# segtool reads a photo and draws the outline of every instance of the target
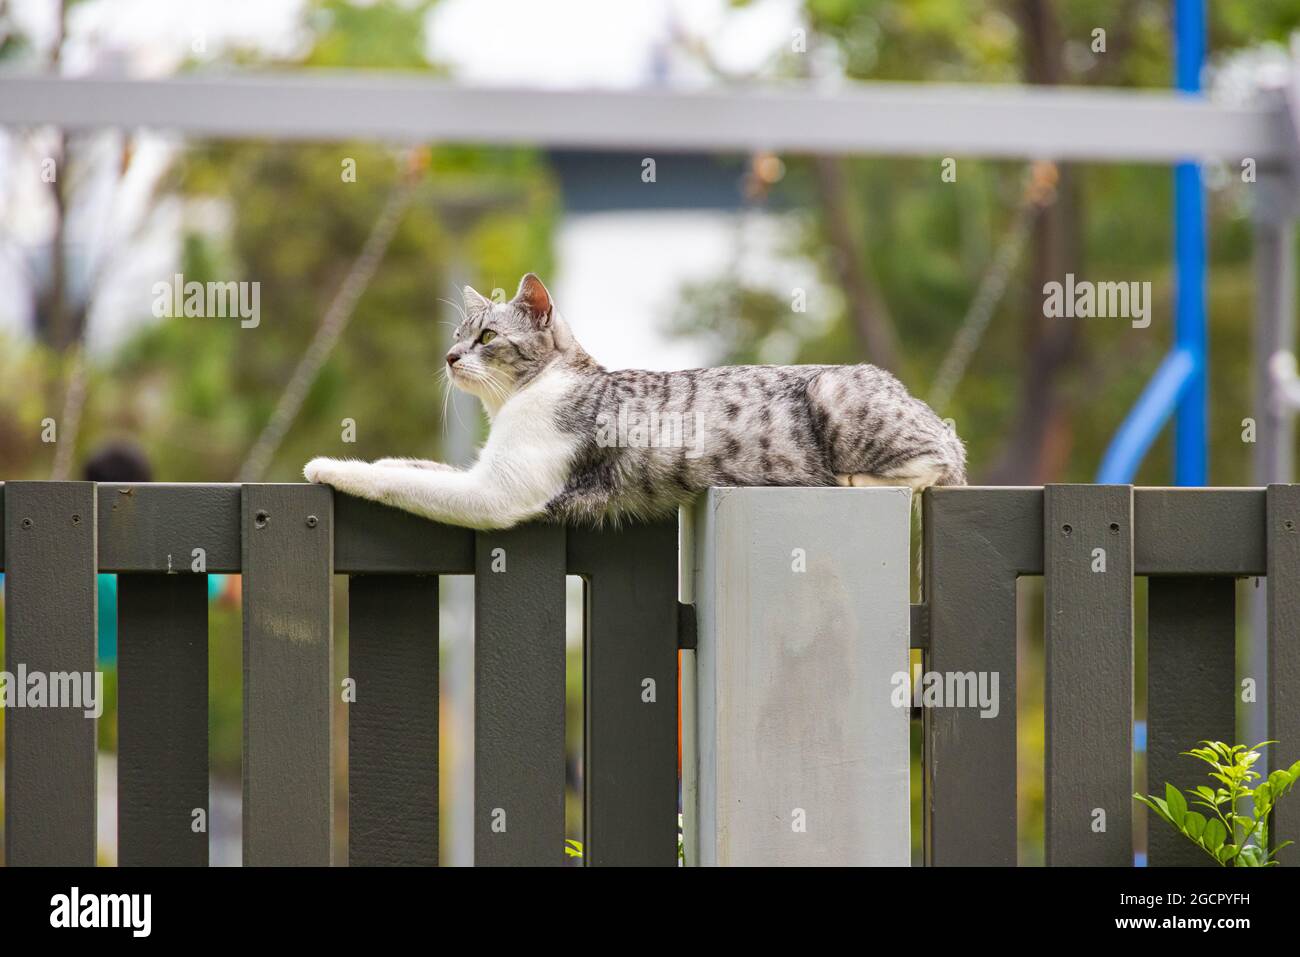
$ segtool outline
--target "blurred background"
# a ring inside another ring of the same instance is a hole
[[[154,132],[0,128],[0,479],[61,477],[180,482],[295,481],[311,456],[419,456],[464,463],[486,430],[476,403],[446,394],[440,371],[462,284],[512,293],[523,271],[540,273],[586,349],[608,366],[662,369],[733,363],[877,362],[953,421],[968,445],[974,484],[1092,481],[1108,442],[1170,346],[1173,175],[1167,166],[960,161],[956,182],[941,180],[940,159],[629,153],[358,143],[207,142]],[[465,84],[553,88],[708,88],[802,79],[837,87],[855,79],[1168,88],[1173,74],[1170,2],[1152,0],[262,0],[0,0],[0,69],[87,77],[153,77],[190,72],[351,68],[422,73]],[[1251,446],[1242,440],[1242,419],[1253,414],[1250,317],[1253,303],[1249,188],[1235,166],[1208,164],[1211,485],[1251,484]],[[238,578],[211,576],[212,862],[238,863],[241,633]],[[467,864],[472,655],[467,581],[443,588],[443,856]],[[1286,62],[1285,40],[1300,24],[1300,0],[1210,4],[1208,92],[1227,101],[1248,95],[1255,76]],[[1042,589],[1024,580],[1020,690],[1022,861],[1042,860]],[[1066,275],[1151,282],[1153,324],[1141,335],[1116,322],[1057,322],[1043,318],[1042,284]],[[260,323],[157,315],[154,284],[187,281],[260,282]],[[581,667],[578,586],[572,583],[570,834],[581,838]],[[114,710],[100,722],[103,861],[114,860]],[[112,693],[115,650],[111,582],[101,582],[101,657]],[[1138,474],[1138,484],[1170,483],[1168,438],[1160,439]],[[340,680],[346,673],[346,588],[337,589],[335,661]],[[346,707],[339,703],[337,768],[346,772]],[[340,788],[338,855],[346,857],[346,791]],[[645,158],[656,159],[654,182],[643,179]],[[1139,586],[1139,662],[1145,627]]]

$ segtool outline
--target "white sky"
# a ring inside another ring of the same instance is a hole
[[[722,0],[446,0],[435,8],[429,28],[431,58],[451,66],[454,78],[477,84],[562,87],[625,87],[660,82],[692,86],[710,81],[698,66],[669,52],[674,32],[704,40],[715,60],[731,73],[759,71],[774,51],[786,46],[797,21],[798,0],[762,0],[739,12]],[[792,269],[806,288],[815,282],[810,270],[784,261],[774,254],[778,232],[764,217],[749,216],[739,231],[734,216],[689,211],[568,216],[556,236],[558,274],[547,278],[561,309],[588,350],[610,367],[675,368],[703,361],[701,344],[671,340],[661,333],[681,282],[716,275],[737,259],[737,237],[743,237],[742,267],[748,275],[768,277],[788,296]],[[216,58],[233,45],[253,45],[272,56],[291,56],[303,43],[295,28],[300,0],[94,0],[74,8],[65,70],[80,75],[167,75],[187,56]],[[91,323],[92,346],[110,347],[131,325],[149,319],[144,308],[152,276],[169,275],[180,211],[164,208],[152,228],[153,241],[135,244],[129,262],[117,267]],[[88,262],[112,243],[145,194],[150,178],[167,160],[166,140],[142,140],[154,159],[111,213],[104,204],[87,218],[82,234]],[[49,219],[38,197],[0,193],[0,227],[21,242],[39,240]],[[42,43],[53,35],[49,0],[10,0],[21,21]],[[25,328],[30,319],[0,302],[0,328]],[[20,160],[0,143],[0,174],[13,171]],[[0,289],[13,279],[4,258],[0,257]]]

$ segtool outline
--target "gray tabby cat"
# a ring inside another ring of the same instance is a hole
[[[964,485],[965,449],[956,434],[892,375],[873,366],[741,366],[669,372],[606,371],[580,347],[539,278],[528,273],[511,302],[496,305],[467,286],[464,290],[465,314],[446,359],[452,383],[481,399],[491,422],[490,434],[474,466],[463,470],[435,462],[409,459],[353,460],[313,459],[304,470],[307,479],[446,523],[484,529],[505,528],[538,517],[588,524],[665,517],[709,486],[773,486]]]

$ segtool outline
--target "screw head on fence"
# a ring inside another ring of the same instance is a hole
[[[255,527],[260,529],[266,527],[269,521],[269,513],[264,510],[260,510],[254,516]]]
[[[313,515],[308,515],[306,522],[307,526],[311,528],[315,528],[318,524],[318,520],[317,516]]]

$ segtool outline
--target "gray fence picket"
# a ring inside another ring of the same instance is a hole
[[[1046,702],[1046,860],[1049,865],[1130,866],[1133,862],[1132,823],[1133,587],[1131,488],[1127,486],[1049,485],[1044,491]]]
[[[5,484],[5,672],[16,675],[21,667],[27,674],[44,673],[52,690],[55,672],[79,674],[78,687],[96,674],[97,600],[96,575],[97,523],[94,483],[17,481]],[[6,860],[8,865],[95,866],[96,860],[96,719],[86,717],[82,706],[54,707],[6,708],[5,803]]]
[[[924,591],[930,610],[931,635],[925,670],[941,673],[996,672],[999,676],[999,712],[995,718],[983,718],[978,708],[925,708],[927,862],[937,865],[1016,865],[1017,859],[1016,772],[1016,575],[1041,571],[1043,552],[1042,491],[1031,489],[984,489],[940,488],[926,491],[924,499]]]
[[[1300,485],[1272,485],[1267,491],[1268,590],[1268,737],[1279,742],[1268,749],[1269,769],[1288,768],[1300,758]],[[1271,821],[1271,843],[1276,846],[1290,839],[1298,844],[1281,850],[1277,858],[1284,866],[1300,863],[1300,812],[1293,805],[1299,798],[1293,797],[1278,804]]]
[[[482,532],[477,535],[475,590],[475,865],[559,865],[564,862],[565,712],[565,530],[559,526],[535,524],[500,532]]]
[[[1184,790],[1208,782],[1198,761],[1180,754],[1204,740],[1235,741],[1235,582],[1233,578],[1181,577],[1151,577],[1148,595],[1147,793],[1164,794],[1166,781]],[[1214,866],[1208,856],[1167,825],[1148,814],[1149,864],[1160,866]]]
[[[570,570],[586,576],[585,705],[585,863],[589,865],[675,865],[677,857],[676,821],[678,802],[677,725],[678,680],[677,617],[677,524],[667,522],[605,531],[575,530],[570,533]],[[654,701],[648,701],[649,681],[653,681]]]
[[[349,862],[354,866],[399,865],[438,866],[438,751],[439,737],[438,610],[438,578],[430,576],[360,575],[349,579],[349,677],[355,681],[357,700],[349,705]]]
[[[328,487],[297,485],[244,485],[242,491],[244,678],[243,858],[246,865],[329,865],[331,861],[331,706],[333,699],[331,672],[333,536],[332,493]]]
[[[118,662],[119,684],[118,727],[118,812],[119,864],[126,866],[161,865],[207,866],[208,862],[208,686],[207,575],[187,573],[118,575]],[[196,829],[195,811],[203,811],[203,827]]]

